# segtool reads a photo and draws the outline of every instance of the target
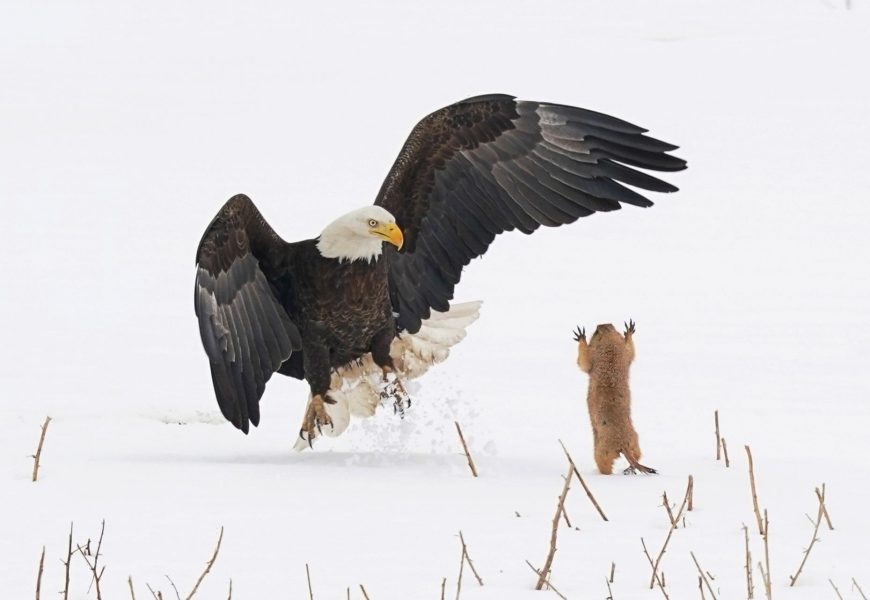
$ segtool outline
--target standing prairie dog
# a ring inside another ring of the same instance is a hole
[[[579,344],[577,363],[581,370],[589,374],[587,401],[593,433],[594,445],[594,457],[600,472],[611,475],[614,462],[622,453],[630,464],[628,471],[640,471],[646,473],[657,473],[654,469],[642,465],[638,462],[641,456],[637,433],[632,425],[630,413],[631,398],[629,384],[629,369],[635,355],[633,339],[635,324],[632,320],[626,325],[624,335],[619,334],[612,324],[600,324],[587,344],[584,328],[574,332],[574,338]]]

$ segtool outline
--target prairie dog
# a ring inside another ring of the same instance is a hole
[[[656,473],[656,471],[639,463],[641,455],[637,434],[632,423],[630,414],[631,398],[629,384],[629,368],[635,356],[633,337],[636,324],[631,320],[625,327],[625,334],[619,334],[612,324],[600,324],[587,344],[584,328],[574,331],[574,339],[579,343],[577,363],[580,369],[589,375],[587,401],[593,433],[594,447],[594,458],[601,474],[611,474],[614,462],[622,453],[630,464],[628,471],[640,471],[646,473]]]

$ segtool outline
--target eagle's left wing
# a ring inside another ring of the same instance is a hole
[[[392,212],[404,234],[405,244],[400,253],[390,246],[386,250],[390,266],[390,292],[399,327],[415,333],[432,310],[447,311],[463,267],[472,259],[484,253],[497,234],[516,229],[530,234],[541,225],[558,226],[595,212],[619,209],[623,203],[649,207],[653,202],[623,184],[658,192],[674,192],[678,188],[631,167],[673,172],[685,168],[686,162],[667,153],[677,147],[644,135],[647,130],[603,114],[570,106],[517,100],[504,94],[469,98],[428,115],[414,128],[381,188],[375,203]]]

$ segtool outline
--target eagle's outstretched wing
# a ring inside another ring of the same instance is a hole
[[[677,147],[644,135],[646,130],[610,116],[576,107],[519,100],[502,94],[469,98],[428,115],[414,128],[382,186],[375,202],[391,212],[404,232],[405,243],[401,253],[389,247],[391,297],[400,328],[415,332],[431,310],[446,311],[462,269],[471,259],[484,253],[497,234],[514,228],[529,234],[541,225],[558,226],[595,212],[619,209],[623,203],[649,207],[653,202],[622,184],[658,192],[673,192],[678,188],[631,167],[663,171],[684,170],[686,162],[667,153]]]
[[[196,253],[195,308],[203,344],[209,359],[216,397],[223,415],[246,434],[250,423],[259,424],[258,402],[270,377],[293,352],[302,347],[299,331],[275,296],[270,280],[279,269],[288,252],[287,244],[271,229],[248,196],[238,195],[228,200],[204,233]]]

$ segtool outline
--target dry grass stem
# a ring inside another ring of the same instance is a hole
[[[79,544],[76,548],[87,564],[92,573],[92,585],[94,585],[97,597],[97,600],[102,600],[100,584],[105,568],[99,570],[99,560],[102,541],[105,529],[105,519],[101,524],[101,533],[97,545],[96,552],[93,556],[93,563],[89,560],[90,548],[90,539],[84,550]]]
[[[605,582],[607,587],[608,593],[606,600],[613,600],[612,589],[611,591],[610,581],[606,576],[605,578]]]
[[[694,480],[692,475],[689,475],[688,480],[688,494],[687,511],[692,512],[693,508]]]
[[[660,578],[657,572],[654,572],[655,583],[658,585],[664,596],[666,600],[669,600],[669,597],[665,589],[665,585],[663,575]],[[646,557],[651,567],[654,568],[654,562],[646,547],[644,539],[641,537],[642,546]]]
[[[608,521],[608,519],[581,475],[574,462],[561,440],[558,440],[573,470],[574,475],[576,476],[591,502],[604,521]]]
[[[65,583],[63,593],[63,600],[68,600],[70,577],[70,567],[72,552],[73,523],[71,522],[68,540],[68,552],[66,561],[61,561],[65,568]]]
[[[769,522],[767,509],[765,509],[763,526],[764,532],[763,536],[765,555],[765,561],[764,580],[765,592],[767,600],[771,600],[772,594],[771,576],[769,554]]]
[[[36,453],[32,457],[34,461],[32,472],[32,482],[36,482],[38,477],[38,472],[40,464],[40,459],[48,426],[51,421],[51,417],[47,416],[41,427],[41,432]]]
[[[478,473],[475,466],[474,462],[470,453],[463,434],[460,426],[458,421],[454,421],[455,425],[467,459],[469,467],[474,477],[478,477]]]
[[[441,592],[441,600],[445,600],[446,576],[442,579]],[[348,599],[349,597],[349,589],[348,591]]]
[[[460,563],[460,567],[458,576],[457,581],[456,600],[459,600],[461,589],[462,577],[464,568],[465,560],[465,547],[463,546],[461,554]]]
[[[558,526],[561,514],[563,510],[565,499],[570,488],[571,479],[574,473],[575,467],[569,459],[569,467],[565,477],[562,491],[560,495],[555,515],[552,524],[550,547],[545,563],[535,587],[536,590],[541,590],[550,572],[556,548]]]
[[[471,570],[474,575],[480,586],[485,585],[482,579],[476,570],[471,559],[466,546],[463,535],[460,529],[459,534],[462,545],[464,557]]]
[[[615,570],[615,562],[612,562],[611,567],[610,573],[609,580],[612,584],[614,582]]]
[[[232,580],[230,577],[229,582],[229,587],[227,600],[232,600]]]
[[[748,528],[744,523],[742,528],[745,536],[745,568],[747,588],[747,596],[748,600],[752,600],[754,597],[754,585],[752,577],[751,558],[751,554],[749,544],[749,539]]]
[[[365,600],[370,600],[370,599],[363,585],[361,584],[360,583],[360,588]]]
[[[725,438],[721,438],[722,449],[722,453],[724,457],[725,461],[725,464],[726,468],[730,468],[730,462],[728,454],[726,441]]]
[[[858,591],[863,600],[868,600],[867,596],[865,595],[863,591],[854,577],[851,580],[854,588]]]
[[[165,575],[166,578],[169,582],[175,593],[176,597],[177,600],[180,600],[180,596],[176,585],[175,585],[173,580],[167,575]]]
[[[667,512],[670,524],[674,526],[675,520],[671,507],[670,503],[667,496],[666,491],[663,491],[663,504]]]
[[[151,588],[150,584],[146,583],[146,586],[152,595],[155,600],[163,600],[162,594],[163,593],[159,591],[155,593],[155,591]]]
[[[708,578],[708,576],[701,568],[698,561],[693,552],[689,552],[698,570],[700,578],[701,578],[709,591],[713,600],[718,600]]]
[[[823,483],[820,491],[818,487],[815,490],[816,495],[820,502],[824,505],[825,491],[825,484]],[[824,516],[829,530],[834,530],[826,505],[824,507]]]
[[[219,537],[213,554],[211,558],[208,562],[203,572],[199,577],[191,592],[186,598],[186,600],[190,600],[194,596],[203,580],[210,571],[218,555],[220,548],[225,527],[221,526]]]
[[[552,591],[559,596],[563,600],[567,600],[567,598],[555,588],[549,580],[549,578],[545,578],[545,582],[548,589]],[[526,559],[526,564],[540,577],[542,576],[542,572],[537,569]]]
[[[653,572],[650,581],[649,588],[653,589],[656,582],[656,574],[661,560],[664,554],[673,532],[676,528],[679,521],[682,516],[687,504],[689,492],[688,486],[679,510],[669,529],[666,539],[656,559],[653,564]]]
[[[755,481],[753,461],[750,448],[747,444],[745,447],[748,459],[750,482],[753,505],[754,510],[760,535],[764,535],[764,529],[758,503],[757,494],[757,490]]]
[[[41,592],[41,584],[44,568],[45,550],[45,546],[43,546],[39,562],[36,586],[35,596],[36,600],[40,600]]]
[[[128,576],[128,585],[129,587],[132,600],[136,600],[134,588],[132,578],[132,576]]]
[[[310,566],[306,563],[305,565],[307,582],[308,586],[309,596],[310,600],[314,600],[311,581],[309,567]]]
[[[839,590],[832,580],[829,578],[828,580],[840,600],[844,600]]]
[[[825,510],[824,499],[824,495],[820,494],[818,497],[819,505],[817,517],[814,523],[813,536],[810,543],[804,552],[803,558],[795,574],[790,577],[790,587],[794,586],[806,563],[811,550],[818,539],[818,532]]]
[[[716,444],[716,459],[717,461],[721,460],[721,440],[719,424],[719,417],[718,410],[715,410],[714,413],[715,426]]]

